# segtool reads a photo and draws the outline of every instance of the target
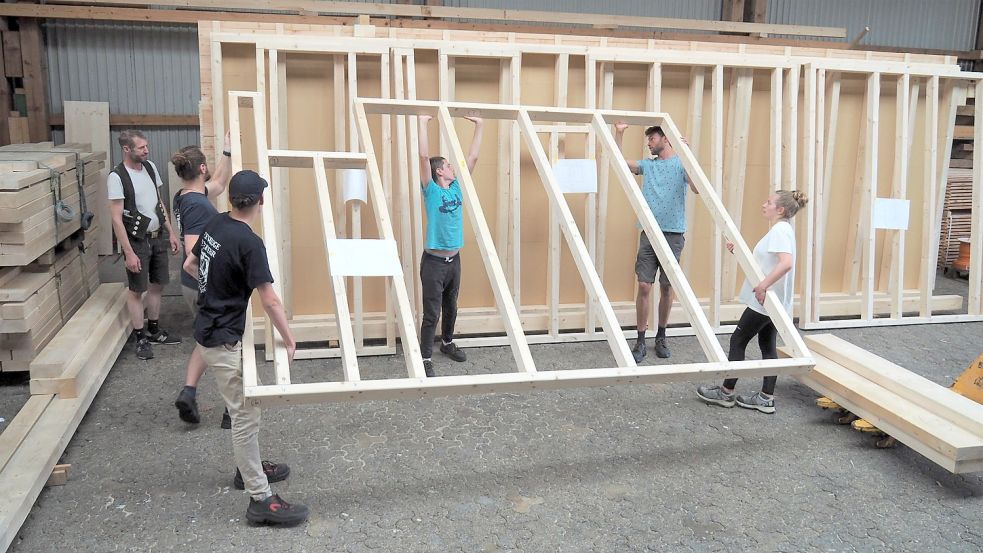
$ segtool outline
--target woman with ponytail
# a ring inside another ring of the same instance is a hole
[[[744,361],[747,344],[757,335],[762,359],[777,359],[777,329],[763,306],[766,292],[770,290],[778,296],[779,301],[791,316],[792,308],[796,250],[794,229],[791,223],[792,218],[809,200],[800,191],[780,191],[770,195],[761,208],[763,216],[772,224],[770,230],[756,245],[753,252],[755,260],[767,276],[755,286],[745,278],[739,297],[747,306],[742,315],[730,342],[729,361]],[[764,377],[762,390],[747,396],[735,394],[736,378],[726,379],[721,386],[700,386],[696,394],[705,402],[726,407],[740,406],[770,414],[775,412],[774,391],[778,376]],[[733,253],[733,243],[727,243],[728,250]]]
[[[230,134],[225,135],[224,148],[214,173],[210,173],[204,154],[198,146],[187,146],[174,153],[171,159],[183,187],[173,196],[173,208],[185,254],[192,251],[204,227],[217,211],[208,198],[216,198],[227,188],[231,173]],[[197,425],[200,421],[196,397],[197,385],[207,365],[196,348],[189,360],[186,373],[186,382],[175,403],[182,421]],[[199,282],[187,272],[181,271],[182,294],[194,317],[198,315]],[[224,428],[232,428],[227,409],[220,424]]]

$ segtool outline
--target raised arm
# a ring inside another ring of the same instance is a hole
[[[224,141],[223,152],[218,158],[216,169],[208,183],[209,196],[216,197],[222,194],[227,187],[232,174],[231,155],[231,147],[230,132],[227,131]],[[228,151],[229,155],[224,154]]]
[[[628,126],[628,124],[620,121],[615,123],[615,134],[614,139],[620,151],[622,149],[622,145],[624,133]],[[630,170],[634,174],[639,174],[639,168],[636,161],[625,159]]]
[[[433,117],[429,115],[420,115],[419,120],[418,142],[420,169],[421,186],[425,188],[431,177],[430,158],[429,151],[428,124]]]
[[[482,137],[483,125],[483,119],[479,117],[469,116],[464,117],[475,124],[475,128],[472,143],[467,158],[467,164],[469,172],[473,172],[477,162],[479,154]]]

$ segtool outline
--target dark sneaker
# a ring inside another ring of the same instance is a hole
[[[646,356],[646,346],[644,340],[637,340],[634,348],[632,351],[632,355],[636,363],[641,362]]]
[[[232,425],[231,418],[228,409],[229,408],[225,408],[222,418],[221,424],[220,425],[222,429],[231,429]]]
[[[754,409],[767,414],[771,414],[775,413],[775,406],[774,397],[766,398],[762,392],[757,392],[750,396],[736,396],[736,403],[741,407],[749,409]]]
[[[293,526],[306,521],[309,515],[309,509],[305,506],[297,504],[289,504],[275,494],[264,500],[258,501],[252,498],[246,514],[246,519],[253,523],[264,524],[273,524],[285,526]]]
[[[662,358],[668,358],[672,355],[668,346],[666,337],[656,337],[654,344],[654,349],[657,357]]]
[[[181,339],[179,336],[170,334],[165,330],[159,329],[157,333],[148,335],[149,341],[156,344],[161,344],[172,345],[181,343]]]
[[[138,340],[136,344],[136,354],[139,359],[146,360],[153,359],[154,357],[152,346],[146,337],[145,337]]]
[[[462,362],[466,361],[467,357],[464,351],[457,347],[455,343],[451,342],[450,344],[445,344],[441,343],[440,351],[451,358],[453,360],[457,362]]]
[[[728,408],[735,406],[735,397],[734,393],[727,393],[719,386],[699,386],[697,390],[697,395],[704,401],[709,404],[713,404]]]
[[[182,389],[175,403],[178,410],[180,419],[186,423],[195,424],[200,424],[200,419],[199,412],[196,400],[195,394],[186,389]]]
[[[435,377],[435,374],[432,360],[426,358],[423,362],[425,373],[427,377]]]
[[[263,470],[269,483],[273,483],[283,481],[289,476],[290,472],[289,466],[285,464],[279,464],[267,461],[262,461]],[[238,468],[237,467],[233,482],[234,488],[241,490],[245,490],[244,481]]]

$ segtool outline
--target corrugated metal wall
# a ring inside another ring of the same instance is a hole
[[[767,23],[847,27],[848,41],[859,34],[866,25],[872,28],[860,44],[908,48],[923,48],[953,50],[971,50],[975,48],[976,32],[980,0],[768,0]]]
[[[588,0],[444,0],[445,6],[546,11],[556,11],[578,13],[599,13],[615,15],[682,18],[687,19],[718,20],[721,12],[721,0],[609,0],[605,2]]]
[[[111,114],[152,114],[197,115],[200,90],[197,31],[194,26],[161,24],[157,25],[51,20],[47,20],[45,29],[50,111],[55,114],[63,113],[63,101],[109,101]],[[161,169],[162,177],[167,185],[166,163],[172,153],[185,145],[199,143],[199,130],[197,126],[184,127],[153,127],[141,129],[148,135],[152,159]],[[119,163],[121,156],[114,137],[110,140],[112,164]],[[64,143],[64,131],[57,128],[52,137],[56,143]]]

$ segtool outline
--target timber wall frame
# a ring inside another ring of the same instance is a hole
[[[329,263],[338,324],[343,380],[338,382],[292,383],[284,344],[275,331],[266,344],[274,362],[275,384],[260,385],[252,336],[244,340],[243,379],[246,397],[259,404],[385,399],[644,382],[654,382],[778,374],[794,375],[806,373],[814,364],[791,319],[774,294],[769,292],[765,304],[793,358],[786,359],[729,362],[704,313],[632,177],[604,117],[637,124],[654,121],[662,126],[670,140],[680,142],[681,136],[670,118],[660,113],[620,112],[400,100],[354,99],[354,112],[362,153],[267,150],[266,127],[263,98],[259,92],[229,92],[234,168],[241,168],[240,108],[252,108],[260,175],[272,180],[271,167],[313,167],[325,241],[335,238],[326,168],[364,168],[381,238],[395,239],[367,115],[437,115],[451,164],[456,165],[466,212],[477,235],[478,243],[516,363],[517,372],[426,378],[405,283],[398,272],[386,285],[397,299],[397,316],[407,370],[406,377],[362,381],[360,377],[351,321],[348,317],[344,279],[334,275]],[[595,304],[617,367],[538,372],[478,199],[462,147],[453,129],[452,115],[514,120],[531,151],[562,232],[574,255],[591,300]],[[645,229],[654,238],[653,245],[659,257],[667,262],[668,275],[693,325],[708,362],[669,366],[637,367],[583,239],[570,212],[532,122],[589,124],[620,171],[617,175]],[[735,242],[737,258],[745,271],[759,279],[765,277],[688,147],[681,146],[678,155],[715,220]],[[263,229],[275,284],[280,281],[275,188],[263,204]]]
[[[867,147],[857,163],[865,176],[852,186],[857,223],[842,289],[822,291],[824,233],[831,187],[829,132],[835,133],[840,78],[866,82],[869,113],[878,113],[881,81],[896,80],[899,98],[908,90],[909,110],[898,110],[900,137],[903,111],[912,122],[920,86],[926,92],[923,110],[931,120],[925,151],[929,198],[941,198],[955,113],[967,87],[979,87],[981,74],[961,72],[949,57],[810,49],[605,38],[384,29],[371,26],[325,27],[204,22],[198,27],[202,54],[203,145],[216,146],[226,126],[223,80],[223,48],[254,48],[256,55],[256,91],[268,90],[271,148],[286,147],[286,91],[286,57],[297,55],[330,57],[337,71],[348,71],[348,81],[334,80],[335,113],[349,113],[347,125],[335,125],[336,143],[343,142],[348,127],[348,151],[358,151],[353,98],[362,95],[354,78],[359,63],[366,58],[381,60],[381,98],[416,100],[416,57],[436,55],[439,81],[437,101],[454,102],[456,59],[499,60],[499,104],[517,104],[521,94],[518,81],[524,56],[554,56],[556,72],[555,106],[567,106],[565,79],[572,58],[585,60],[584,109],[615,108],[614,66],[624,64],[648,67],[645,110],[659,112],[663,69],[685,67],[690,71],[690,107],[687,113],[688,138],[694,151],[709,150],[709,180],[740,228],[743,207],[750,104],[754,75],[768,74],[770,99],[768,180],[770,189],[802,189],[813,199],[796,221],[800,231],[797,314],[802,328],[981,320],[979,255],[975,255],[966,314],[932,314],[960,309],[962,298],[932,296],[935,261],[938,224],[924,224],[918,288],[907,288],[890,271],[904,272],[904,256],[890,255],[889,251],[904,251],[904,232],[888,231],[891,246],[882,248],[885,269],[877,276],[875,232],[869,232],[870,199],[876,196],[877,148]],[[520,130],[517,122],[499,132],[500,164],[495,243],[509,289],[531,343],[606,339],[597,330],[593,302],[559,304],[554,245],[561,241],[556,212],[551,209],[549,298],[544,306],[525,306],[518,283],[520,230],[515,208],[519,201],[517,160]],[[380,151],[384,195],[401,206],[390,214],[396,229],[402,260],[413,312],[419,316],[420,288],[414,269],[423,245],[419,187],[409,183],[419,182],[414,116],[396,115],[395,132],[383,121],[383,143],[394,145]],[[713,223],[711,293],[702,306],[714,331],[729,331],[724,322],[736,320],[743,306],[734,301],[739,275],[734,259],[722,253],[723,228]],[[603,284],[610,155],[601,148],[598,192],[585,200],[585,242]],[[364,313],[356,281],[351,302],[359,351],[367,352],[363,339],[383,340],[392,348],[393,311]],[[498,322],[486,326],[493,309],[462,309],[459,325],[465,333],[499,334],[460,340],[461,345],[508,345],[507,329]],[[596,157],[597,131],[592,125],[558,123],[534,127],[548,136],[551,160],[563,157],[563,138],[580,133],[587,137],[587,157]],[[301,342],[338,335],[334,316],[298,315],[291,322]],[[710,149],[700,135],[706,80],[710,80]],[[906,198],[907,163],[898,163],[891,197]],[[632,324],[633,302],[613,302],[622,326]],[[298,302],[290,295],[289,248],[283,248],[288,310]],[[932,199],[931,206],[912,205],[912,211],[934,219],[942,201]],[[974,164],[974,206],[981,207],[980,163]],[[335,224],[344,233],[348,210],[335,201]],[[981,251],[981,227],[976,216],[972,233],[973,252]],[[862,129],[876,137],[877,116],[863,119]],[[724,121],[725,76],[730,75],[729,108]],[[289,224],[279,233],[280,244],[289,244]],[[288,220],[283,201],[278,203],[278,221]],[[937,103],[939,90],[944,91],[942,118]],[[273,184],[278,194],[289,194],[289,187]],[[694,333],[692,328],[675,328],[674,333]],[[692,259],[683,256],[684,274]],[[672,321],[686,322],[679,311]],[[448,144],[441,133],[442,151]]]

